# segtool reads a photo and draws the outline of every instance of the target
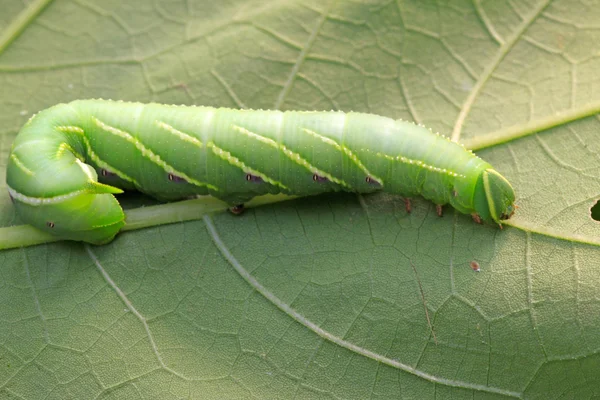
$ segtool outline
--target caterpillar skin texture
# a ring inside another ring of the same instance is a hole
[[[282,193],[297,195],[309,195],[332,191],[371,192],[380,190],[405,196],[421,195],[439,205],[449,204],[461,212],[499,223],[513,214],[515,195],[510,183],[487,163],[457,144],[419,125],[365,113],[236,110],[223,108],[175,106],[94,100],[79,100],[49,108],[32,117],[21,130],[13,144],[7,168],[7,182],[9,193],[19,214],[26,223],[64,238],[99,244],[111,241],[125,223],[123,210],[113,195],[129,189],[135,189],[161,200],[173,200],[198,195],[212,195],[232,205],[242,204],[257,195]]]

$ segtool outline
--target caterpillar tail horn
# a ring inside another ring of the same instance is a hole
[[[87,183],[89,184],[88,189],[90,193],[101,194],[119,194],[124,192],[122,189],[95,181]]]

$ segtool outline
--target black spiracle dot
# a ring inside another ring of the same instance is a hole
[[[380,183],[376,180],[369,176],[366,176],[365,180],[368,184],[376,186],[380,186]]]
[[[250,182],[259,183],[265,182],[264,181],[261,177],[253,175],[249,173],[248,172],[245,176],[246,181]]]
[[[52,228],[56,227],[55,226],[54,222],[49,221],[46,223],[47,227]]]
[[[321,176],[317,174],[313,174],[312,178],[313,180],[313,181],[321,183],[328,182],[329,180],[328,178]]]
[[[101,175],[104,177],[112,177],[116,176],[116,174],[105,169],[101,169]]]
[[[168,180],[174,182],[179,183],[183,183],[188,182],[183,178],[178,176],[171,173],[169,173],[168,176]]]

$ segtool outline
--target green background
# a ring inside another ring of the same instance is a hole
[[[412,214],[406,215],[402,198],[386,195],[325,195],[255,208],[238,218],[224,212],[200,220],[123,233],[110,245],[98,247],[63,242],[0,252],[0,399],[97,399],[255,398],[402,399],[599,398],[600,387],[600,229],[589,213],[600,193],[598,117],[572,117],[600,108],[600,2],[579,0],[507,1],[496,0],[360,1],[307,0],[253,1],[156,0],[152,1],[0,0],[0,227],[20,224],[6,192],[4,173],[10,146],[21,125],[35,112],[57,103],[80,98],[102,98],[233,107],[362,111],[419,122],[469,145],[482,137],[499,144],[477,153],[514,183],[519,207],[510,227],[481,226],[448,208],[442,219],[424,199],[415,199]],[[528,136],[531,126],[550,120],[553,128]],[[124,204],[151,203],[148,199],[128,195]],[[478,274],[469,267],[474,259],[482,268]]]

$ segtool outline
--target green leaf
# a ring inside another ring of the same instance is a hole
[[[440,219],[431,204],[415,198],[412,214],[405,213],[403,199],[388,195],[327,195],[256,207],[239,217],[220,212],[197,220],[121,233],[110,245],[95,247],[67,241],[0,252],[0,398],[45,399],[198,398],[417,398],[591,398],[600,396],[600,227],[589,215],[600,192],[599,128],[600,7],[585,1],[386,0],[188,1],[2,0],[0,21],[0,166],[2,178],[11,143],[20,128],[33,113],[59,102],[82,98],[103,98],[234,107],[355,110],[417,121],[472,147],[515,185],[519,209],[508,227],[481,226],[448,208]],[[0,197],[0,222],[3,227],[21,224],[6,194]],[[122,200],[127,207],[157,203],[140,196],[127,196]],[[470,268],[472,260],[480,265],[481,273]],[[0,192],[7,193],[3,177]]]

